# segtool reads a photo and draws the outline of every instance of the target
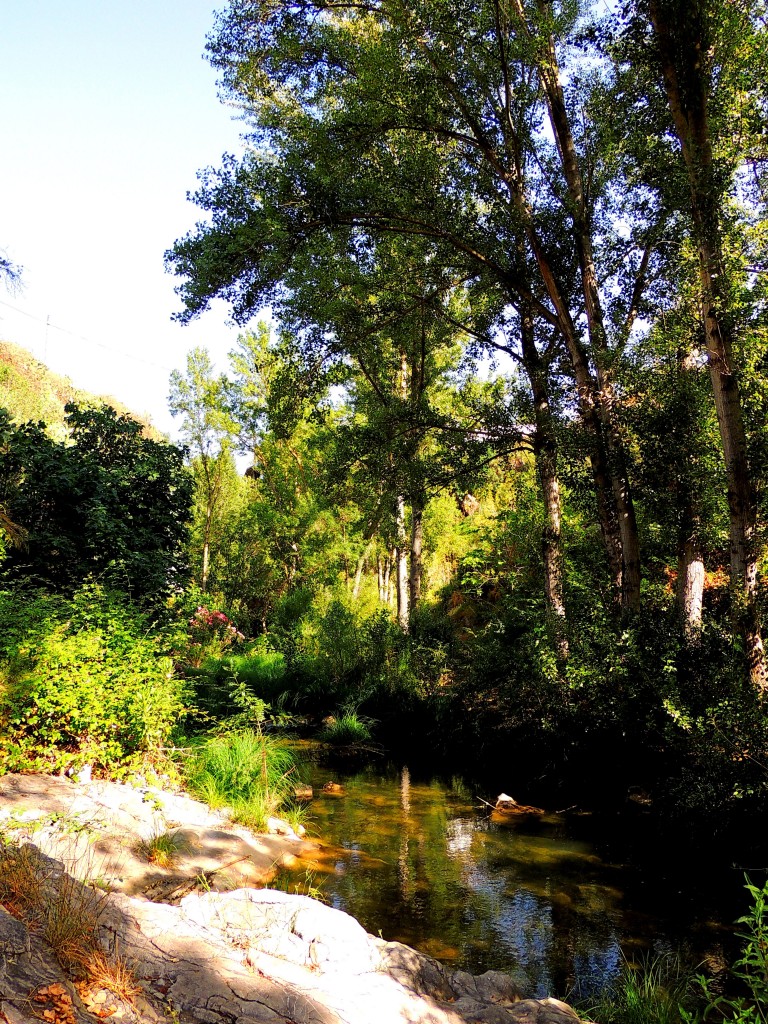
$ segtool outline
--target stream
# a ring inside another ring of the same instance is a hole
[[[598,822],[589,816],[554,813],[501,820],[482,804],[477,789],[458,777],[449,780],[420,777],[403,768],[332,769],[311,761],[304,773],[317,794],[309,806],[309,833],[317,836],[317,846],[281,884],[317,887],[327,903],[356,917],[370,933],[409,944],[452,967],[477,973],[496,968],[520,977],[531,994],[589,998],[611,983],[626,960],[679,954],[692,966],[705,961],[716,970],[731,961],[735,947],[730,922],[747,908],[742,875],[736,870],[717,880],[703,863],[670,867],[665,857],[647,857],[653,846],[650,822],[636,824],[634,837],[622,822]],[[330,779],[344,787],[341,795],[320,792]]]

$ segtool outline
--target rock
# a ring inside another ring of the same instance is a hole
[[[511,977],[492,971],[476,978],[464,972],[451,973],[436,961],[398,943],[388,943],[366,933],[355,919],[309,898],[281,892],[245,889],[227,893],[191,893],[176,907],[156,905],[118,894],[111,897],[100,927],[103,943],[117,945],[126,957],[136,962],[146,988],[203,1024],[228,1024],[233,1020],[258,1024],[287,1019],[297,1024],[504,1024],[568,1024],[579,1021],[573,1011],[556,1001],[521,999],[521,992]]]
[[[333,781],[327,781],[322,788],[322,793],[326,795],[340,796],[345,795],[345,790],[343,786]]]
[[[501,793],[498,797],[494,807],[494,811],[504,814],[517,815],[543,815],[546,813],[543,809],[529,805],[524,805],[520,804],[513,798],[505,793]]]
[[[97,879],[104,888],[133,894],[146,893],[153,898],[170,898],[183,882],[204,877],[207,885],[215,889],[265,884],[273,875],[284,854],[296,852],[301,839],[287,823],[274,818],[272,835],[255,835],[248,830],[231,824],[222,811],[215,811],[188,796],[146,787],[141,789],[100,779],[84,785],[62,777],[7,775],[0,778],[0,821],[12,819],[16,836],[34,843],[42,852],[62,862],[73,876],[82,880]],[[149,862],[141,844],[169,830],[178,838],[179,848],[165,868]]]
[[[297,800],[307,801],[313,799],[314,795],[313,787],[309,785],[300,785],[295,787],[294,793]]]
[[[296,842],[300,842],[300,837],[287,821],[276,817],[269,817],[267,820],[267,827],[270,834],[285,837]]]
[[[88,1019],[82,1008],[77,992],[58,964],[52,951],[39,935],[32,933],[0,906],[0,1018],[5,1017],[9,1024],[38,1024],[45,1009],[59,1010],[66,1005],[68,1024],[86,1024]],[[60,1013],[56,1015],[60,1024],[65,1024]]]

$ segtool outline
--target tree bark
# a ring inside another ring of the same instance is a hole
[[[544,502],[546,524],[542,532],[542,549],[544,573],[544,589],[546,613],[554,634],[558,657],[562,664],[567,660],[569,652],[566,624],[566,609],[564,595],[564,562],[561,531],[561,502],[557,463],[557,443],[549,400],[547,369],[535,345],[533,317],[525,311],[521,318],[521,329],[523,362],[531,385],[535,418],[534,454]]]
[[[703,595],[705,579],[705,566],[702,550],[696,535],[682,539],[678,564],[677,600],[686,638],[693,642],[698,636],[702,625]]]
[[[206,522],[202,553],[201,580],[201,591],[206,594],[209,574],[210,544],[208,537],[210,528],[209,523],[209,518],[206,516]]]
[[[615,394],[608,370],[608,346],[592,244],[590,214],[577,150],[572,133],[553,35],[536,34],[531,27],[523,0],[511,0],[522,33],[528,35],[549,112],[550,125],[558,149],[569,213],[572,219],[574,252],[579,266],[589,340],[595,367],[594,372],[564,291],[547,256],[526,196],[519,168],[504,176],[523,226],[543,284],[553,308],[574,374],[582,420],[590,436],[590,462],[595,490],[598,517],[607,558],[615,602],[624,614],[640,609],[641,567],[639,538],[624,446],[615,416]],[[549,20],[549,0],[538,0],[539,9]]]
[[[405,498],[400,494],[396,500],[396,544],[395,551],[396,573],[396,595],[397,617],[398,623],[403,630],[407,631],[409,622],[408,579],[408,546],[405,522]]]
[[[409,585],[410,615],[414,612],[420,602],[423,574],[423,502],[422,495],[412,501],[411,510],[410,566],[409,575]]]
[[[359,597],[364,569],[373,545],[373,540],[370,540],[365,549],[358,558],[356,568],[352,592],[352,598],[356,601]],[[381,584],[379,584],[379,591],[381,595]]]
[[[378,590],[380,604],[391,605],[392,601],[391,586],[391,569],[394,553],[385,557],[378,555],[377,560]]]
[[[703,613],[703,594],[706,575],[702,539],[702,525],[698,486],[696,479],[692,482],[683,473],[677,484],[678,497],[677,502],[680,523],[678,541],[678,576],[676,594],[678,610],[686,638],[689,643],[697,642],[701,630]],[[683,382],[690,374],[697,374],[699,370],[695,352],[689,351],[678,356],[678,373]]]
[[[691,212],[696,232],[701,292],[701,313],[707,348],[708,364],[725,463],[730,524],[729,534],[731,582],[738,610],[738,622],[749,660],[751,681],[762,697],[768,693],[768,676],[757,602],[757,549],[755,499],[747,448],[738,375],[736,371],[731,318],[729,314],[721,236],[722,191],[717,182],[710,129],[708,96],[710,85],[705,68],[707,47],[703,19],[678,3],[650,0],[649,9],[658,47],[664,86],[687,172],[691,201]]]
[[[541,65],[541,78],[568,193],[575,248],[581,275],[581,285],[589,338],[596,368],[596,382],[593,378],[570,316],[565,318],[566,338],[583,404],[588,408],[587,422],[594,435],[593,472],[597,479],[598,501],[602,503],[601,526],[614,576],[620,566],[620,604],[623,612],[637,612],[640,606],[641,568],[639,537],[624,448],[615,416],[615,394],[608,367],[608,343],[593,252],[589,213],[578,155],[572,133],[563,91],[554,38],[550,36],[547,42],[547,54]],[[606,486],[610,486],[611,502],[607,502]]]

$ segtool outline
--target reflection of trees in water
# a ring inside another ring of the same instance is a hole
[[[596,885],[586,887],[586,900],[578,901],[567,891],[554,891],[550,902],[552,926],[552,946],[549,957],[553,987],[561,994],[575,993],[580,997],[588,997],[597,994],[602,987],[617,975],[621,959],[619,935],[614,919],[618,912],[609,895],[612,891]]]
[[[400,774],[400,800],[402,829],[398,862],[398,873],[400,884],[400,890],[402,901],[406,904],[410,903],[413,896],[413,882],[408,853],[409,849],[410,815],[410,774],[407,767],[403,767]]]
[[[347,850],[345,870],[329,879],[325,889],[333,905],[350,911],[371,931],[412,944],[452,964],[479,973],[488,969],[524,970],[531,988],[539,994],[564,994],[579,979],[592,989],[592,980],[613,977],[620,957],[616,923],[618,893],[599,884],[600,864],[588,849],[545,827],[537,834],[527,835],[514,828],[502,833],[439,783],[418,784],[405,768],[394,778],[363,773],[344,780],[348,796],[318,805],[324,816],[317,824],[324,841],[336,842]]]

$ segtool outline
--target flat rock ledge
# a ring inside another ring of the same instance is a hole
[[[464,1024],[575,1024],[579,1019],[570,1006],[553,999],[525,999],[511,976],[491,971],[479,976],[449,971],[434,960],[406,946],[372,937],[350,916],[307,897],[270,890],[241,889],[226,893],[191,893],[177,907],[119,893],[104,896],[97,937],[105,951],[117,953],[133,971],[143,993],[127,1013],[123,1007],[119,1016],[136,1024],[156,1024],[165,1017],[191,1024]],[[67,986],[73,997],[73,1024],[94,1020],[57,966],[53,954],[40,940],[0,908],[0,1012],[9,1024],[27,1024],[39,1018],[29,997],[38,988],[57,982]]]

